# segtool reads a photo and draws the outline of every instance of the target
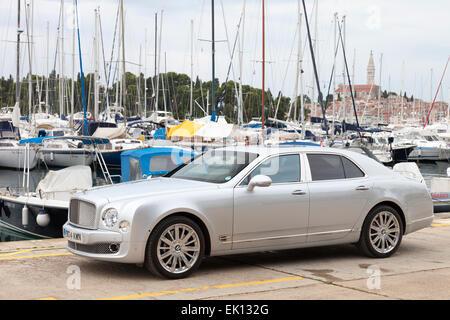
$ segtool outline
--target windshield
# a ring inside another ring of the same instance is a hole
[[[258,157],[258,155],[253,153],[218,150],[213,150],[207,152],[184,166],[167,175],[174,178],[190,180],[194,180],[215,183],[223,183],[228,182]]]

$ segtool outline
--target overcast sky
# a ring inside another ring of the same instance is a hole
[[[376,83],[381,83],[382,87],[429,100],[436,90],[450,52],[450,4],[448,0],[320,0],[318,11],[318,59],[319,75],[322,89],[328,86],[333,60],[334,33],[333,28],[333,16],[336,11],[341,19],[345,14],[347,23],[347,57],[350,71],[355,77],[355,84],[366,84],[366,70],[371,49],[373,51],[376,68]],[[211,80],[211,44],[200,39],[211,39],[211,0],[124,0],[126,15],[125,24],[126,60],[132,63],[127,65],[128,71],[138,73],[139,49],[142,45],[142,70],[148,77],[154,73],[154,13],[163,11],[160,72],[165,72],[164,52],[167,58],[167,70],[190,74],[190,21],[194,19],[194,75],[206,81]],[[266,0],[266,58],[267,62],[266,87],[277,93],[280,89],[286,96],[294,96],[294,82],[296,72],[298,0]],[[93,70],[94,9],[99,6],[101,15],[106,60],[110,59],[118,0],[78,0],[82,51],[85,73]],[[262,37],[261,32],[261,0],[246,0],[243,55],[243,82],[261,88]],[[50,24],[50,70],[53,66],[57,34],[60,0],[33,0],[35,11],[34,20],[35,52],[33,66],[33,73],[45,74],[47,69],[47,47],[46,24]],[[222,83],[226,78],[230,57],[228,46],[232,49],[238,25],[243,9],[244,0],[215,0],[216,40],[226,40],[228,33],[229,42],[217,42],[216,47],[216,75]],[[15,74],[15,44],[11,41],[15,41],[17,16],[17,0],[0,0],[0,75]],[[71,74],[72,30],[72,0],[65,0],[65,72]],[[305,93],[310,94],[313,79],[309,49],[306,45],[306,27],[303,13],[302,32],[302,52],[304,56]],[[450,70],[448,70],[438,99],[448,101],[450,90]],[[314,0],[305,0],[313,34],[316,20],[312,14]],[[21,69],[23,75],[29,71],[25,45],[22,45]],[[342,81],[343,63],[341,50],[337,59],[338,83]],[[230,73],[230,79],[238,79],[239,75],[237,53],[234,60],[234,74]],[[22,10],[22,28],[26,30],[25,10]],[[380,81],[380,57],[383,53],[382,75]],[[147,29],[147,50],[145,50],[145,37]],[[433,73],[431,94],[431,68]],[[26,42],[26,33],[21,39]],[[78,73],[79,65],[77,60],[76,67]]]

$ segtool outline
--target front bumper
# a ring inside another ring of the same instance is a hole
[[[141,251],[129,241],[127,234],[111,231],[96,229],[98,230],[90,230],[74,226],[67,222],[63,227],[64,238],[68,241],[67,247],[68,251],[77,255],[103,261],[110,261],[128,263],[142,263],[142,253],[137,251]]]

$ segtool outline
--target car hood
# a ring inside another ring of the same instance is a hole
[[[108,202],[138,198],[139,198],[162,194],[177,193],[181,193],[201,189],[218,188],[218,185],[210,183],[197,181],[169,178],[155,178],[153,179],[136,181],[112,185],[97,187],[86,191],[76,195],[77,198],[81,198],[93,202],[103,199]]]

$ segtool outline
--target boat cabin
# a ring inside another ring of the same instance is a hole
[[[143,149],[126,151],[122,152],[121,157],[121,170],[122,182],[126,182],[141,179],[145,179],[151,176],[162,176],[197,156],[197,154],[188,149],[176,147],[152,147]]]

